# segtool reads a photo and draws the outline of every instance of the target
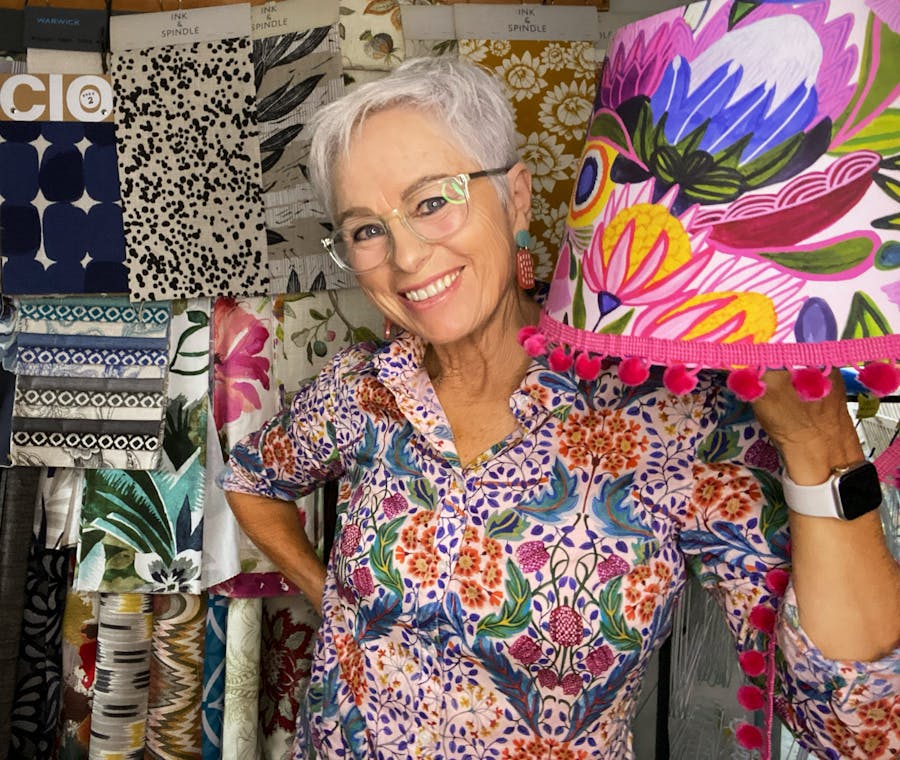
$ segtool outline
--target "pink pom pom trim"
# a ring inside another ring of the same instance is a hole
[[[831,391],[832,383],[826,371],[811,367],[806,367],[791,370],[791,381],[799,397],[805,401],[815,401],[826,397]]]
[[[743,672],[750,677],[755,677],[760,675],[765,672],[765,659],[761,652],[753,650],[742,652],[739,656],[739,664]]]
[[[548,357],[548,366],[555,372],[565,372],[573,365],[573,357],[569,354],[561,347],[557,347],[551,351]]]
[[[533,325],[527,325],[520,329],[517,335],[517,340],[519,344],[523,346],[527,340],[538,332],[538,328]]]
[[[762,373],[759,369],[743,368],[731,372],[728,376],[726,383],[728,388],[740,399],[747,402],[752,402],[758,399],[764,395],[766,388],[765,384],[762,379]]]
[[[546,337],[538,332],[526,339],[522,345],[528,355],[532,357],[540,356],[546,353]]]
[[[601,370],[602,360],[600,356],[591,357],[586,353],[580,353],[574,362],[575,374],[581,379],[589,382],[595,380],[598,376]]]
[[[683,365],[679,364],[668,367],[663,374],[663,382],[666,388],[675,395],[686,395],[695,389],[697,385],[697,370],[689,370]]]
[[[763,633],[770,634],[774,631],[774,627],[776,618],[775,612],[769,607],[762,605],[757,605],[750,611],[749,620],[752,625]]]
[[[781,568],[774,568],[765,574],[765,583],[768,589],[775,595],[779,597],[783,596],[789,583],[790,575],[787,571]]]
[[[638,357],[628,357],[620,362],[618,369],[618,374],[623,383],[630,386],[636,386],[641,384],[646,381],[649,376],[649,365],[646,359]]]
[[[894,364],[886,362],[869,362],[859,373],[858,378],[861,383],[879,397],[891,394],[900,386],[900,369]]]
[[[744,685],[739,688],[737,692],[737,698],[740,705],[745,709],[749,711],[755,711],[761,709],[765,703],[765,694],[759,687],[752,685]]]
[[[762,748],[763,742],[763,735],[759,728],[747,723],[742,723],[737,728],[735,734],[737,740],[740,745],[746,749],[753,750]]]

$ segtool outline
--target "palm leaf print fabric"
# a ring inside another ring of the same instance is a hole
[[[555,266],[559,240],[569,212],[569,202],[577,167],[576,159],[583,145],[587,121],[592,109],[597,69],[594,46],[588,42],[501,40],[459,40],[459,55],[487,67],[504,85],[515,113],[520,155],[532,173],[533,193],[531,234],[537,240],[532,252],[536,279],[548,282]]]
[[[130,294],[134,301],[268,292],[258,133],[255,118],[254,76],[249,37],[114,53],[111,65],[118,123],[118,148]]]
[[[170,317],[168,304],[140,306],[120,297],[98,297],[94,299],[29,299],[18,302],[15,371],[17,376],[10,459],[17,465],[68,467],[124,467],[149,470],[159,464],[162,432],[163,392],[168,364],[168,330]]]
[[[307,177],[306,165],[310,136],[303,126],[317,109],[341,96],[344,92],[337,25],[333,24],[293,33],[254,40],[254,69],[257,92],[257,114],[259,123],[270,281],[270,293],[296,292],[325,287],[332,288],[345,287],[353,281],[350,275],[337,267],[321,247],[320,240],[328,231],[325,213]]]
[[[125,249],[115,143],[115,125],[111,123],[45,122],[0,122],[0,212],[2,269],[0,279],[3,293],[11,295],[106,293],[123,293],[128,291],[128,274],[125,264]]]
[[[151,471],[119,469],[92,469],[86,471],[82,501],[76,588],[85,591],[122,591],[154,593],[200,593],[201,585],[202,519],[206,480],[205,463],[209,370],[209,299],[190,299],[173,302],[163,460],[160,467]]]

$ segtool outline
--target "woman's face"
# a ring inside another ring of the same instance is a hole
[[[518,300],[514,263],[514,233],[521,228],[527,229],[530,212],[530,175],[522,163],[514,166],[505,177],[512,195],[508,210],[504,208],[489,177],[474,179],[469,184],[469,211],[464,227],[439,243],[425,243],[390,213],[401,206],[408,190],[426,177],[443,177],[497,167],[481,167],[447,138],[440,122],[430,114],[408,107],[397,107],[370,115],[351,144],[349,155],[338,167],[336,186],[337,223],[350,208],[355,216],[379,216],[388,221],[393,243],[392,255],[376,269],[358,275],[359,284],[383,314],[397,324],[436,345],[452,344],[487,328],[507,313],[502,307]]]

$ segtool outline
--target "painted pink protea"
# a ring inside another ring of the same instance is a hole
[[[529,541],[522,544],[516,549],[516,556],[519,561],[521,569],[525,572],[535,572],[545,565],[549,559],[549,555],[542,541]]]
[[[626,574],[629,570],[629,565],[625,560],[618,556],[614,555],[597,564],[597,575],[601,582],[606,582],[616,577]]]
[[[540,647],[531,637],[524,635],[518,638],[509,648],[510,655],[523,664],[528,665],[532,664],[541,658],[542,654]]]
[[[614,656],[611,648],[607,645],[603,645],[594,649],[585,657],[585,664],[589,672],[595,676],[599,676],[611,667],[614,661]]]
[[[351,573],[352,584],[354,588],[361,597],[366,597],[373,593],[375,589],[373,578],[371,572],[368,567],[359,567]]]
[[[549,617],[549,629],[551,640],[562,646],[575,646],[582,642],[584,634],[582,618],[571,606],[563,605],[551,610]]]
[[[340,550],[342,555],[346,556],[350,556],[355,552],[359,545],[361,538],[361,530],[359,526],[353,523],[350,523],[342,528],[340,536]]]
[[[382,504],[383,511],[388,519],[392,519],[404,513],[408,510],[408,501],[401,493],[395,493],[385,499]]]

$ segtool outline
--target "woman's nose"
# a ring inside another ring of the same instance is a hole
[[[393,266],[404,272],[413,273],[418,272],[430,258],[433,250],[433,245],[424,241],[413,233],[399,219],[392,222],[392,240],[393,248],[391,257]]]

